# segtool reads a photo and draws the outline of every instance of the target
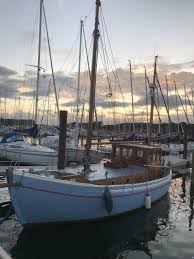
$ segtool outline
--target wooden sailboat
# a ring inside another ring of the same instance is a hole
[[[21,225],[26,226],[35,224],[54,223],[103,219],[114,216],[145,206],[146,202],[154,202],[164,196],[168,191],[171,180],[171,172],[166,168],[161,168],[161,147],[148,144],[138,144],[123,142],[112,143],[112,157],[110,161],[104,164],[90,165],[90,151],[92,144],[92,126],[94,110],[96,81],[97,55],[99,32],[99,9],[101,5],[100,0],[96,0],[96,11],[93,48],[93,53],[91,79],[90,104],[89,123],[86,147],[86,158],[84,170],[66,168],[65,173],[54,177],[57,173],[53,171],[53,177],[46,177],[47,171],[32,172],[32,170],[14,170],[8,177],[8,181],[13,186],[9,188],[12,203]],[[154,82],[152,88],[154,97]],[[153,115],[153,109],[151,114]]]

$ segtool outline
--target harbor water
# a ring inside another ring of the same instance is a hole
[[[161,259],[179,259],[189,259],[194,258],[194,234],[193,217],[194,213],[193,206],[194,196],[190,189],[190,179],[182,180],[182,178],[177,178],[172,181],[168,195],[153,205],[150,210],[143,209],[139,209],[133,212],[106,221],[93,223],[57,225],[53,226],[47,226],[41,229],[36,229],[24,230],[13,213],[10,218],[0,225],[0,244],[14,259],[49,259],[53,258],[82,259],[134,259],[138,258],[144,259],[148,258]],[[0,202],[4,202],[9,198],[7,190],[0,190]],[[0,218],[5,214],[7,208],[0,207]]]

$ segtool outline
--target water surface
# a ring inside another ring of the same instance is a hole
[[[78,259],[120,259],[153,258],[157,259],[161,258],[172,259],[194,258],[193,207],[194,195],[191,195],[190,188],[190,180],[183,181],[179,178],[172,181],[171,187],[168,195],[152,206],[151,210],[140,209],[122,216],[102,222],[82,224],[73,224],[59,225],[42,229],[24,230],[19,223],[14,215],[0,226],[0,243],[15,259],[45,259],[57,258]],[[0,196],[6,196],[5,190]]]

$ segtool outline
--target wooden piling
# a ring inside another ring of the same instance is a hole
[[[185,123],[181,124],[183,125],[183,128],[184,140],[183,139],[184,144],[183,159],[187,159],[187,152],[188,138],[188,125]]]
[[[192,166],[191,179],[191,186],[193,190],[194,188],[194,150],[192,150]]]
[[[13,172],[14,168],[12,167],[8,167],[6,170],[7,183],[12,184],[13,182]]]
[[[66,136],[67,118],[67,111],[60,111],[59,126],[59,140],[58,157],[58,170],[61,170],[65,168],[65,159],[66,141]]]

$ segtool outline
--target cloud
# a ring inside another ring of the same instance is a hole
[[[15,96],[19,93],[18,89],[21,85],[23,81],[22,78],[19,77],[16,71],[13,70],[3,66],[0,66],[0,96],[2,97],[15,98]]]
[[[107,110],[115,108],[115,114],[126,114],[130,119],[131,113],[131,98],[130,75],[129,67],[122,67],[114,71],[110,71],[108,75],[102,70],[97,72],[96,103],[97,110],[104,109],[106,115],[109,114]],[[180,64],[173,64],[163,63],[158,65],[158,72],[160,83],[164,96],[165,100],[167,99],[166,92],[166,71],[168,71],[169,101],[171,109],[175,111],[176,104],[176,96],[174,90],[174,80],[176,80],[177,88],[181,96],[183,104],[189,106],[188,100],[184,101],[184,84],[186,85],[187,93],[190,98],[191,104],[194,105],[191,99],[191,89],[194,89],[194,73],[187,71],[178,71],[183,67],[194,67],[194,60]],[[26,103],[30,97],[34,97],[36,89],[36,69],[28,69],[25,73],[25,79],[15,71],[7,67],[0,66],[0,93],[1,97],[5,97],[12,99],[20,95],[24,102],[26,96]],[[62,70],[55,73],[57,92],[59,92],[60,103],[61,107],[66,107],[70,112],[75,111],[77,92],[77,73],[73,73],[69,75],[65,74]],[[133,87],[135,110],[137,118],[145,111],[145,94],[146,96],[144,68],[143,64],[140,64],[133,66]],[[42,105],[41,101],[48,95],[48,89],[50,83],[50,90],[51,102],[55,104],[55,96],[51,73],[47,70],[44,74],[41,69],[40,78],[39,95],[40,105]],[[90,81],[88,71],[82,71],[80,78],[82,92],[80,106],[84,103],[88,104],[89,95]],[[153,79],[153,64],[147,64],[147,73],[151,83]],[[165,117],[164,103],[161,94],[159,94],[159,102]],[[177,104],[180,108],[180,113],[183,113],[179,99]],[[112,97],[107,98],[107,94],[109,94],[112,93]]]
[[[17,73],[17,72],[13,70],[3,66],[0,66],[0,77],[11,76],[18,74]]]

